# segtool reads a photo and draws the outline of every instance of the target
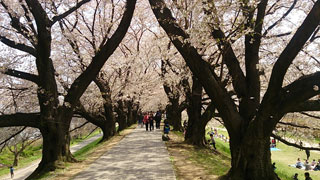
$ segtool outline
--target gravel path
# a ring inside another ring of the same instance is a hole
[[[19,169],[14,172],[15,176],[14,176],[13,180],[23,180],[31,174],[37,167],[40,162],[40,160],[38,160],[31,163],[31,164],[24,168]],[[73,153],[79,150],[90,143],[94,141],[103,135],[101,134],[99,134],[95,136],[85,140],[77,144],[72,146],[70,149],[71,153]],[[12,180],[10,176],[10,174],[8,174],[8,175],[0,177],[1,180]],[[8,171],[9,173],[9,169],[8,167]]]
[[[176,180],[168,152],[164,143],[161,138],[162,131],[160,130],[151,131],[146,132],[145,128],[137,127],[114,147],[86,169],[73,178],[75,180],[124,180]]]

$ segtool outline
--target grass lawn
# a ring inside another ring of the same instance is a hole
[[[18,166],[13,168],[16,170],[25,167],[34,161],[41,158],[42,154],[42,145],[39,140],[39,142],[35,142],[34,145],[28,146],[24,152],[23,152],[19,158]],[[12,153],[7,149],[4,149],[2,153],[0,155],[0,163],[4,164],[8,166],[12,164],[14,157]],[[101,138],[91,143],[84,148],[79,151],[81,152],[77,152],[75,157],[81,159],[84,152],[89,151],[92,147],[96,145]],[[100,133],[97,129],[96,131],[89,135],[88,137],[84,136],[77,138],[71,140],[71,146],[77,144],[82,141],[86,139],[96,135]],[[5,175],[9,173],[9,168],[7,167],[2,167],[4,168],[0,168],[0,176]]]
[[[305,151],[300,151],[299,149],[292,147],[287,146],[282,143],[277,143],[277,148],[281,149],[279,150],[281,151],[272,151],[272,161],[277,163],[276,164],[276,168],[277,166],[276,172],[282,180],[287,180],[291,179],[294,174],[297,173],[299,174],[298,178],[304,178],[304,173],[307,171],[288,166],[294,164],[295,164],[297,160],[297,158],[300,158],[303,163],[306,158],[306,156]],[[314,159],[317,161],[320,157],[320,152],[310,151],[311,156],[310,154],[309,164]],[[316,180],[316,179],[320,179],[320,171],[308,171],[313,179]]]
[[[284,180],[291,180],[293,175],[298,172],[300,179],[304,178],[304,173],[307,172],[307,171],[288,166],[294,164],[295,164],[297,160],[297,158],[300,158],[303,163],[306,158],[306,154],[305,151],[300,151],[299,149],[285,145],[285,144],[278,142],[276,147],[280,149],[280,151],[272,151],[272,162],[276,162],[276,168],[277,166],[276,172],[281,179]],[[226,157],[226,159],[220,161],[222,162],[218,163],[212,163],[212,167],[215,164],[225,164],[225,160],[230,160],[230,155],[229,144],[225,142],[218,138],[215,138],[218,151]],[[314,151],[310,151],[310,153],[309,164],[314,158],[317,162],[319,158],[320,160],[320,152]],[[320,179],[320,171],[308,171],[313,179]],[[228,136],[228,135],[227,131],[219,130],[218,131],[219,134],[223,134],[224,136]],[[227,170],[222,170],[218,173],[216,173],[217,175],[224,174],[223,171],[227,172],[228,168]],[[210,156],[207,158],[209,162],[211,158],[216,158]],[[200,159],[199,162],[202,159],[200,155],[196,155]],[[209,135],[206,135],[206,138],[209,139]],[[195,154],[197,154],[197,151],[195,151]],[[204,156],[206,156],[206,153],[204,153]],[[210,131],[210,129],[206,130]]]

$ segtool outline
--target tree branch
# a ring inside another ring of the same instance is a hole
[[[62,19],[66,17],[78,9],[84,4],[89,2],[92,0],[84,0],[80,2],[76,4],[77,5],[71,8],[67,11],[62,14],[58,15],[53,17],[51,22],[50,25],[51,26]]]
[[[17,114],[1,115],[0,116],[0,127],[6,127],[21,126],[25,126],[29,127],[40,128],[40,113],[15,113]]]
[[[20,71],[11,69],[5,69],[4,74],[8,74],[7,75],[22,79],[27,80],[33,82],[38,85],[39,85],[39,77],[36,75]]]
[[[301,146],[295,143],[292,143],[282,138],[281,137],[274,134],[271,134],[271,138],[272,137],[289,146],[295,147],[300,149],[307,150],[315,150],[320,151],[320,148],[308,147]]]
[[[316,72],[316,73],[310,75],[304,76],[285,87],[283,89],[280,94],[281,94],[281,106],[284,110],[284,112],[291,112],[296,109],[298,112],[301,111],[306,111],[311,110],[309,111],[320,110],[316,108],[318,108],[317,101],[306,101],[313,97],[319,94],[320,94],[320,72]],[[317,109],[312,109],[315,108]]]
[[[21,43],[17,43],[5,37],[0,35],[0,41],[6,45],[10,47],[27,53],[35,57],[36,55],[36,50],[34,48]]]
[[[290,41],[279,57],[273,68],[271,76],[266,94],[264,99],[261,104],[263,105],[266,99],[273,98],[277,96],[282,86],[284,77],[290,65],[297,55],[301,50],[306,42],[318,26],[320,21],[320,14],[319,16],[320,8],[320,1],[318,0],[314,5],[312,9],[307,16],[302,24],[298,29],[295,34]]]
[[[118,27],[110,39],[103,45],[92,59],[92,61],[85,71],[77,78],[71,86],[70,90],[65,98],[65,101],[71,103],[72,106],[76,106],[75,105],[88,86],[97,75],[104,64],[113,53],[120,43],[124,37],[130,25],[133,15],[135,7],[136,0],[127,0],[126,7],[120,23]]]
[[[211,65],[204,61],[201,56],[197,51],[189,42],[189,37],[177,23],[175,18],[173,18],[170,10],[166,6],[165,2],[162,0],[149,0],[152,9],[158,21],[161,26],[166,32],[170,39],[182,56],[193,73],[199,80],[208,94],[211,99],[215,99],[218,111],[224,118],[225,123],[226,127],[230,133],[230,136],[237,138],[235,132],[239,131],[240,123],[242,119],[237,111],[237,108],[229,96],[227,92],[223,87],[214,71],[211,67]]]
[[[303,125],[300,125],[291,123],[283,122],[279,122],[279,124],[290,126],[299,128],[308,129],[315,130],[319,131],[320,129],[320,128],[315,128]]]
[[[0,150],[1,153],[3,149],[3,148],[9,140],[19,134],[27,128],[25,127],[23,127],[23,128],[14,134],[7,138],[7,139],[0,143],[0,147],[2,144],[3,146]]]
[[[292,4],[288,10],[284,13],[282,17],[275,22],[270,26],[267,28],[263,34],[263,36],[266,36],[268,32],[278,24],[286,17],[287,17],[289,13],[293,10],[298,0],[294,0],[293,4]]]

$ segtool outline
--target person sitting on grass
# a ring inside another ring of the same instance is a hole
[[[304,165],[305,167],[306,172],[307,170],[311,170],[312,169],[310,164],[309,164],[308,160],[306,160]]]
[[[317,164],[315,166],[313,170],[315,171],[319,171],[320,169],[320,159]]]
[[[298,158],[296,163],[295,166],[297,168],[301,169],[302,167],[302,163],[300,159],[301,158]]]

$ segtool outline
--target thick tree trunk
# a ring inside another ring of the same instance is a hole
[[[169,124],[173,126],[173,130],[178,131],[182,131],[181,116],[181,111],[179,109],[179,99],[170,99],[170,103],[167,107],[166,109],[167,113],[167,121],[168,119]]]
[[[99,126],[101,129],[103,133],[103,136],[101,140],[99,141],[102,142],[108,140],[108,139],[116,134],[115,121],[106,120],[103,126]]]
[[[76,161],[72,155],[70,151],[70,137],[69,130],[71,119],[74,112],[69,109],[65,108],[62,110],[60,109],[59,113],[55,119],[54,118],[41,121],[43,122],[40,129],[43,139],[42,159],[36,170],[27,178],[27,180],[32,179],[36,179],[41,176],[48,171],[52,171],[56,169],[64,166],[64,162],[74,162]]]
[[[119,131],[123,130],[128,127],[127,124],[127,118],[124,111],[123,103],[120,99],[118,102],[118,106],[114,108],[116,109],[115,110],[118,116],[117,115],[116,121],[117,121],[119,125],[118,130]]]
[[[189,96],[189,104],[187,108],[188,118],[189,116],[188,123],[188,124],[185,136],[185,141],[192,144],[200,146],[204,145],[205,135],[205,127],[208,121],[204,121],[201,117],[201,111],[202,101],[201,103],[202,97],[202,87],[198,80],[194,77],[193,78],[192,92]]]
[[[133,104],[131,100],[129,100],[126,102],[127,116],[127,127],[128,127],[135,123],[134,121],[133,114]]]
[[[277,180],[278,178],[274,171],[272,167],[271,159],[270,144],[270,140],[269,136],[265,136],[262,129],[256,128],[251,132],[247,132],[245,137],[241,141],[240,138],[234,139],[230,138],[230,147],[232,159],[231,164],[231,168],[228,173],[224,178],[229,180]]]

